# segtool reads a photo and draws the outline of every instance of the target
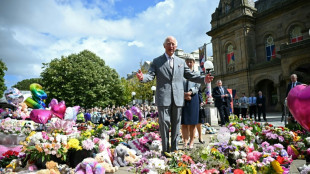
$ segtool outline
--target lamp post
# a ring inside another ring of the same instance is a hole
[[[155,95],[156,87],[154,86],[152,86],[151,89],[153,92],[153,102],[155,105]]]
[[[130,93],[132,94],[133,104],[134,106],[135,104],[135,97],[136,93],[134,92]]]
[[[213,103],[212,92],[211,83],[212,82],[206,84],[206,91],[207,103],[209,104]],[[214,69],[214,66],[212,62],[207,60],[204,64],[205,72],[206,75],[210,73],[210,71]]]

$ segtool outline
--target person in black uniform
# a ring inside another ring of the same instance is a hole
[[[263,117],[264,121],[268,122],[267,121],[266,116],[266,100],[265,96],[263,96],[261,91],[259,91],[258,94],[257,101],[258,117],[258,121],[261,121],[261,114],[263,114]]]

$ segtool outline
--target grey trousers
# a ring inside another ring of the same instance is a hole
[[[173,152],[178,149],[178,139],[180,131],[181,116],[182,112],[182,107],[177,107],[174,103],[169,106],[158,106],[159,120],[159,126],[160,134],[162,141],[162,152]],[[169,131],[171,125],[171,148],[169,148]]]

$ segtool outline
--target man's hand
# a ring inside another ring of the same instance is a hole
[[[210,76],[212,75],[210,73],[206,75],[205,78],[205,83],[210,83],[214,78],[214,76]]]
[[[143,74],[140,69],[136,75],[137,77],[141,82],[143,79]]]
[[[191,100],[191,92],[184,92],[184,99],[187,100]]]

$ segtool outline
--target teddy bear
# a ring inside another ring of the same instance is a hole
[[[13,159],[6,167],[5,172],[18,172],[22,169],[21,165],[22,167],[22,163],[21,159]]]
[[[137,162],[141,159],[141,155],[139,156],[136,155],[136,151],[132,149],[128,149],[128,153],[129,155],[125,157],[125,161],[129,162],[127,163],[129,164],[133,164]]]
[[[70,168],[67,164],[60,164],[59,166],[59,170],[61,174],[74,174],[74,169]]]
[[[150,149],[148,150],[162,151],[162,148],[160,140],[154,140],[154,142],[153,140],[151,144],[146,143],[146,146]]]
[[[82,162],[77,165],[75,169],[75,174],[104,174],[105,172],[105,170],[102,165],[101,165],[93,158],[85,158]]]
[[[46,169],[40,170],[35,174],[60,174],[58,167],[58,163],[57,163],[53,161],[49,161],[47,162],[46,163]]]
[[[117,165],[116,167],[113,167],[112,163],[109,156],[106,152],[107,151],[103,151],[103,152],[96,154],[96,157],[95,158],[100,165],[102,165],[106,172],[111,173],[113,173],[116,172],[118,169]]]
[[[121,167],[127,166],[128,164],[125,160],[125,156],[128,156],[129,155],[126,149],[123,145],[119,145],[115,148],[114,153],[114,158],[113,162],[114,166]]]

